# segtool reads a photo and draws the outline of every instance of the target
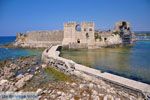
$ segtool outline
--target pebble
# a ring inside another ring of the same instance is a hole
[[[93,98],[93,100],[99,100],[99,96],[92,96]]]
[[[55,96],[54,94],[49,96],[54,99],[56,98],[56,95]]]
[[[92,90],[93,94],[93,95],[97,95],[98,93],[94,90]]]
[[[115,100],[122,100],[119,98],[115,98]]]
[[[110,95],[105,95],[103,100],[114,100],[114,97]]]
[[[44,69],[48,66],[46,64],[42,64],[42,69]]]
[[[76,100],[73,98],[69,99],[72,100]]]
[[[78,85],[76,83],[72,83],[72,87],[73,85],[74,87]]]
[[[71,89],[70,92],[73,93],[76,91],[73,89]]]
[[[48,91],[49,90],[44,90],[43,93],[47,93]]]
[[[89,88],[93,88],[94,86],[93,82],[92,84],[91,82],[89,85]]]
[[[79,87],[81,89],[86,85],[84,84],[80,84]]]
[[[63,93],[59,91],[57,93],[59,96]]]

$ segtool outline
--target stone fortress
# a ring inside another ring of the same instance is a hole
[[[132,40],[132,35],[130,23],[126,21],[120,21],[116,23],[115,22],[114,30],[110,30],[106,31],[105,32],[100,30],[96,31],[94,27],[94,23],[92,22],[84,22],[79,24],[75,22],[68,23],[64,23],[64,30],[62,31],[56,30],[52,32],[48,31],[30,31],[25,34],[21,34],[19,33],[17,34],[17,38],[13,45],[17,47],[21,47],[26,48],[26,47],[31,48],[45,48],[54,45],[61,45],[65,48],[76,49],[92,49],[106,47],[111,47],[123,45],[131,45],[133,41]]]

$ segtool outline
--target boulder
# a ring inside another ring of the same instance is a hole
[[[92,91],[93,95],[98,95],[97,91],[93,90]]]
[[[75,83],[70,84],[75,87],[78,85]]]
[[[62,92],[59,91],[57,92],[58,96],[61,96]]]
[[[91,82],[89,85],[89,88],[93,88],[94,86],[93,82],[92,84]]]
[[[44,69],[48,66],[46,64],[42,64],[42,69]]]
[[[0,81],[0,85],[3,85],[9,82],[8,80],[4,80],[4,79]]]
[[[30,64],[35,65],[38,63],[34,61]]]
[[[18,80],[24,77],[24,75],[20,74],[15,78]]]
[[[27,75],[23,78],[25,82],[31,80],[33,76],[34,75],[28,74],[30,75]]]
[[[11,85],[10,86],[9,91],[17,91],[18,90],[15,86]]]
[[[80,84],[79,87],[81,89],[86,85],[84,84]]]
[[[35,69],[35,70],[39,70],[39,69],[38,65]]]
[[[41,95],[43,92],[43,90],[42,89],[38,89],[36,92],[37,96]]]
[[[105,95],[103,100],[114,100],[114,97],[110,95]]]
[[[17,80],[19,81],[15,83],[15,85],[17,88],[21,88],[25,86],[25,83],[23,79],[19,80]]]
[[[73,89],[70,90],[71,93],[75,93],[75,90]]]

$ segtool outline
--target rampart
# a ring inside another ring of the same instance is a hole
[[[17,35],[16,46],[26,47],[32,48],[49,47],[51,45],[58,45],[59,43],[59,46],[62,42],[64,33],[62,32],[64,31],[52,31],[54,32],[48,31],[28,31],[24,36],[23,34],[21,38],[19,34]],[[22,38],[23,37],[25,38]]]

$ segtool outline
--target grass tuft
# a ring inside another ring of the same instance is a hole
[[[45,71],[47,73],[51,75],[60,81],[65,81],[72,82],[71,77],[70,75],[67,75],[63,73],[52,68],[48,67]]]

